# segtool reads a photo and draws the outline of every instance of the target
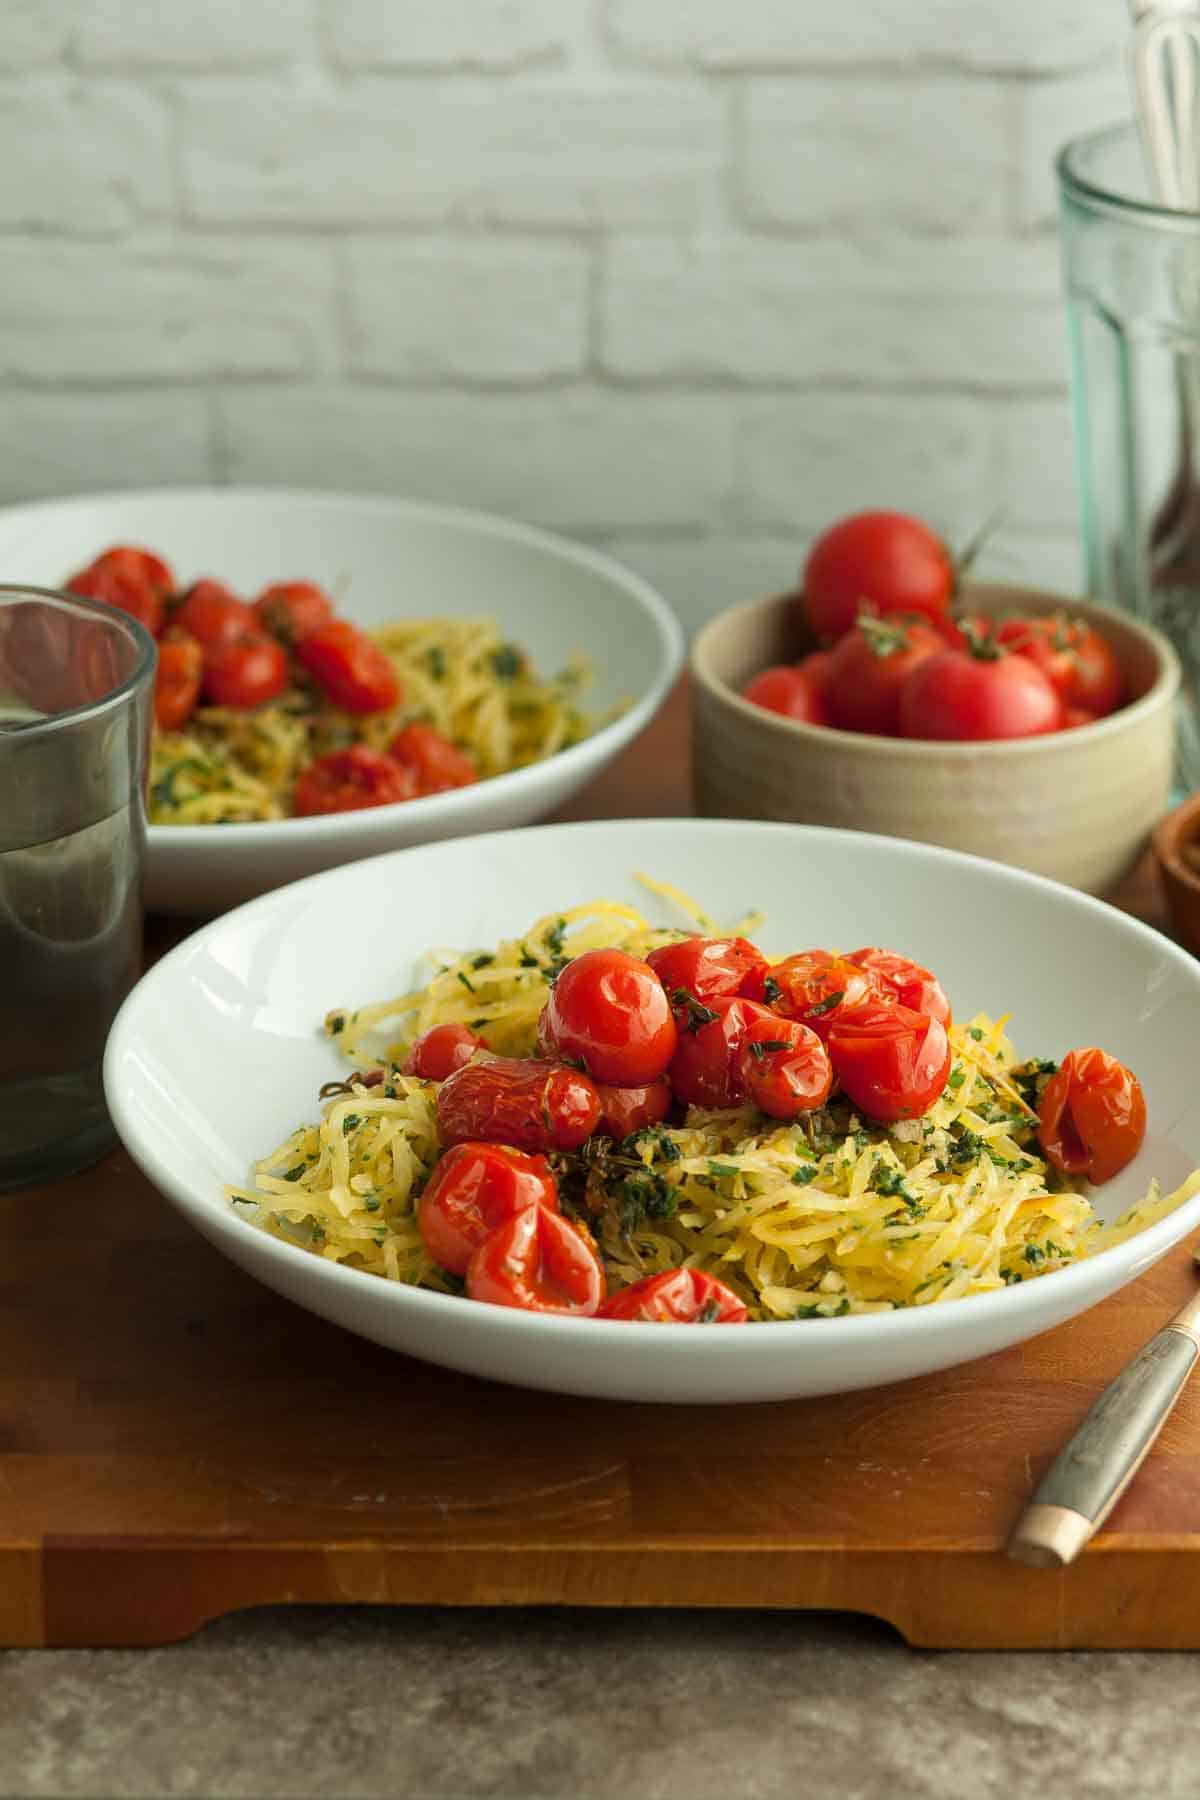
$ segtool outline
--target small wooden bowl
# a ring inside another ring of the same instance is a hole
[[[1063,609],[1094,624],[1113,645],[1121,664],[1128,704],[1093,725],[1031,738],[967,744],[889,738],[794,722],[744,701],[739,690],[756,672],[773,663],[795,660],[806,648],[792,595],[777,595],[723,612],[700,632],[692,647],[694,765],[699,809],[703,814],[816,823],[915,839],[1008,862],[1097,894],[1119,882],[1144,850],[1153,826],[1169,802],[1173,755],[1173,703],[1181,680],[1178,659],[1163,634],[1125,613],[1044,590],[980,583],[966,597],[970,610],[1048,614]]]
[[[1153,833],[1152,844],[1173,925],[1180,940],[1195,954],[1200,955],[1200,865],[1192,866],[1185,854],[1186,846],[1193,845],[1200,849],[1200,793],[1192,795],[1163,818]]]

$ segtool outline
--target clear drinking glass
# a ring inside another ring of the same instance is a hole
[[[1200,788],[1200,215],[1172,211],[1154,204],[1135,129],[1131,126],[1105,129],[1067,144],[1057,161],[1072,361],[1076,453],[1089,593],[1126,607],[1164,630],[1180,654],[1184,678],[1180,699],[1177,774],[1184,788]]]
[[[153,640],[137,622],[114,608],[44,590],[0,586],[0,1190],[63,1175],[94,1161],[114,1141],[101,1087],[101,1058],[111,1019],[140,970],[142,937],[141,883],[145,834],[144,790],[155,654]]]

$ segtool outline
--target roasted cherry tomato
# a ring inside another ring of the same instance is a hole
[[[164,623],[171,578],[168,567],[149,552],[130,547],[118,547],[104,553],[89,566],[72,577],[67,584],[68,591],[117,607],[136,619],[154,635],[158,635]]]
[[[253,709],[270,701],[286,690],[290,678],[287,655],[277,641],[256,630],[208,652],[204,680],[205,697],[214,705],[241,710]]]
[[[814,1031],[799,1022],[775,1015],[769,1037],[761,1037],[756,1026],[748,1033],[738,1053],[738,1068],[749,1100],[763,1112],[780,1119],[791,1120],[824,1104],[834,1083],[831,1062],[823,1043]]]
[[[593,1079],[615,1085],[634,1086],[650,1083],[666,1070],[676,1046],[677,1029],[663,985],[652,966],[618,949],[590,950],[568,962],[552,988],[539,1025],[539,1041],[563,1058],[582,1059]]]
[[[803,663],[792,665],[772,665],[752,678],[742,690],[742,697],[754,704],[791,719],[816,725],[827,725],[831,722],[825,692],[828,659],[825,653],[816,652]]]
[[[936,619],[946,612],[955,589],[956,569],[948,547],[930,528],[913,517],[890,511],[869,511],[847,517],[828,529],[813,543],[803,570],[800,604],[805,621],[818,638],[835,641],[852,628],[863,605],[878,614],[919,613]]]
[[[1062,706],[1058,694],[1044,673],[1030,660],[985,643],[971,650],[946,650],[921,662],[905,681],[900,700],[900,726],[903,736],[916,739],[980,741],[1026,737],[1059,729],[1062,722]]]
[[[466,1025],[452,1022],[434,1026],[418,1037],[411,1045],[402,1069],[402,1073],[428,1081],[443,1081],[469,1061],[477,1050],[485,1048],[483,1041]]]
[[[493,1058],[484,1062],[467,1064],[449,1076],[437,1091],[438,1128],[444,1145],[471,1140],[505,1143],[533,1152],[576,1148],[595,1132],[600,1116],[600,1098],[594,1081],[574,1069],[546,1061],[530,1059]]]
[[[1121,669],[1114,649],[1101,634],[1082,621],[1061,613],[1045,617],[1005,619],[996,628],[997,641],[1035,663],[1050,680],[1065,708],[1082,708],[1096,716],[1106,715],[1120,704],[1122,693]]]
[[[288,644],[294,644],[333,618],[334,606],[328,595],[318,585],[305,581],[291,581],[269,585],[253,602],[253,610],[259,627]]]
[[[677,1012],[677,1023],[686,1024],[686,1008],[689,1000],[705,1005],[717,998],[735,997],[757,976],[765,976],[770,962],[755,946],[743,938],[715,938],[692,936],[651,951],[646,958],[647,965],[653,969]]]
[[[846,960],[860,967],[869,974],[879,992],[892,997],[911,1010],[932,1016],[948,1027],[951,1021],[951,1008],[947,997],[939,981],[930,971],[906,957],[879,947],[867,947],[850,953]]]
[[[834,1020],[842,1006],[855,1006],[875,991],[871,975],[851,961],[822,950],[812,950],[794,955],[771,967],[765,978],[763,999],[781,1015],[798,1020],[812,1029],[823,1041],[827,1039]]]
[[[1143,1091],[1135,1075],[1118,1060],[1095,1047],[1071,1050],[1044,1088],[1039,1105],[1039,1136],[1048,1161],[1064,1173],[1081,1174],[1099,1185],[1118,1173],[1137,1154],[1145,1135],[1146,1109]]]
[[[951,1054],[946,1030],[940,1021],[889,1000],[872,997],[855,1005],[838,1009],[827,1044],[835,1075],[851,1102],[870,1118],[886,1123],[922,1115],[943,1091],[950,1072]]]
[[[672,1102],[672,1089],[666,1076],[643,1086],[625,1087],[597,1083],[601,1112],[597,1130],[619,1142],[635,1133],[658,1124],[665,1118]]]
[[[432,726],[419,722],[405,726],[392,740],[388,747],[389,755],[412,769],[417,781],[418,793],[423,796],[435,794],[473,784],[479,780],[478,768],[472,759]]]
[[[359,744],[320,757],[303,770],[296,782],[293,798],[293,812],[301,817],[365,809],[406,801],[416,797],[415,783],[411,772],[386,755]]]
[[[545,1160],[501,1144],[464,1142],[452,1147],[438,1161],[417,1205],[417,1223],[424,1245],[436,1262],[452,1274],[465,1275],[471,1257],[493,1230],[532,1205],[558,1211],[557,1184]]]
[[[199,642],[207,652],[213,652],[248,635],[259,635],[259,626],[253,610],[221,583],[210,579],[201,579],[188,589],[174,615],[173,622]]]
[[[466,1291],[470,1299],[538,1312],[595,1315],[606,1295],[606,1278],[598,1253],[584,1230],[541,1204],[525,1208],[495,1230],[474,1253],[467,1268]]]
[[[296,646],[296,658],[313,677],[331,702],[345,711],[361,715],[392,709],[402,698],[401,686],[391,662],[383,650],[369,637],[347,621],[334,619],[319,627]]]
[[[155,721],[160,728],[168,731],[177,730],[185,724],[198,701],[204,673],[204,650],[195,640],[169,629],[159,645],[155,684]]]
[[[863,615],[856,626],[841,638],[831,656],[826,700],[832,724],[845,730],[895,736],[899,731],[900,695],[906,679],[920,663],[945,649],[945,639],[928,619],[889,616],[885,619]]]
[[[744,997],[713,1000],[711,1007],[691,1007],[690,1021],[679,1033],[676,1050],[667,1074],[676,1097],[689,1106],[721,1109],[745,1104],[748,1098],[742,1051],[747,1042],[784,1042],[787,1022],[768,1008]]]
[[[712,1276],[692,1268],[682,1267],[641,1279],[624,1288],[604,1302],[596,1316],[605,1319],[662,1323],[741,1323],[747,1319],[747,1307],[728,1286]]]

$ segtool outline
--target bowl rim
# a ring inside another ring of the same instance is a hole
[[[261,851],[296,842],[301,831],[307,841],[334,840],[352,828],[384,831],[401,817],[419,828],[432,818],[444,819],[449,830],[479,804],[479,790],[502,782],[501,798],[515,798],[538,785],[548,768],[582,774],[599,754],[616,754],[655,717],[685,665],[686,635],[674,610],[648,579],[605,551],[543,527],[481,509],[407,497],[350,490],[264,485],[185,484],[123,490],[91,491],[0,507],[0,529],[28,518],[34,524],[68,507],[170,503],[221,502],[243,510],[259,504],[284,502],[336,511],[351,508],[465,530],[476,535],[522,544],[565,562],[592,569],[623,590],[648,619],[658,639],[658,654],[652,678],[634,704],[575,744],[538,761],[461,789],[348,813],[241,822],[221,826],[222,852],[233,846]],[[148,849],[166,853],[211,840],[196,825],[147,824]]]
[[[1183,842],[1200,835],[1188,828],[1200,824],[1200,791],[1191,794],[1165,815],[1154,828],[1151,840],[1153,852],[1162,870],[1181,886],[1200,896],[1200,874],[1189,866],[1180,855],[1180,847]]]
[[[1168,706],[1179,690],[1182,674],[1178,655],[1163,633],[1147,622],[1114,606],[1028,584],[977,582],[974,587],[999,595],[1050,600],[1099,622],[1109,618],[1142,639],[1156,658],[1156,675],[1150,687],[1139,699],[1087,725],[1020,738],[964,741],[892,737],[789,719],[744,699],[709,667],[712,642],[719,629],[738,619],[744,619],[776,609],[795,598],[797,589],[745,601],[722,611],[707,622],[693,640],[689,656],[689,673],[712,698],[766,729],[777,729],[800,742],[839,744],[850,753],[901,755],[921,761],[946,756],[969,758],[1062,753],[1102,735],[1114,736]]]
[[[454,838],[398,849],[317,872],[271,890],[207,921],[145,971],[117,1012],[102,1057],[104,1093],[119,1137],[133,1159],[174,1208],[209,1239],[242,1244],[250,1231],[264,1262],[280,1269],[296,1268],[302,1258],[316,1290],[394,1295],[393,1301],[433,1318],[462,1303],[459,1297],[392,1282],[341,1263],[311,1257],[301,1247],[271,1236],[211,1197],[204,1199],[141,1133],[120,1064],[137,1042],[137,1013],[167,975],[203,953],[213,937],[254,916],[294,904],[298,892],[312,893],[318,886],[365,879],[404,858],[450,853],[463,842]],[[1073,905],[1120,919],[1122,928],[1186,964],[1194,980],[1194,958],[1150,925],[1064,883],[984,857],[939,846],[844,828],[771,821],[693,818],[611,819],[522,827],[489,835],[492,846],[556,839],[568,845],[573,836],[619,832],[661,837],[681,828],[734,838],[746,832],[812,842],[873,843],[901,860],[979,867],[1002,886],[1031,888],[1069,897]],[[982,1324],[999,1311],[1018,1316],[1041,1311],[1036,1295],[1043,1281],[1058,1281],[1057,1293],[1086,1291],[1091,1268],[1123,1259],[1133,1243],[1141,1244],[1148,1264],[1200,1226],[1200,1190],[1167,1215],[1122,1241],[1037,1279],[937,1306],[897,1308],[890,1312],[823,1319],[834,1343],[862,1342],[912,1330],[915,1318],[933,1336],[952,1331],[967,1305]],[[496,1306],[495,1329],[569,1341],[595,1327],[593,1318],[526,1313]],[[764,1339],[759,1322],[724,1327],[718,1341],[742,1346]],[[617,1321],[645,1345],[664,1342],[662,1324]],[[785,1343],[812,1320],[771,1320],[771,1340]],[[671,1341],[684,1345],[694,1338],[687,1326],[670,1325]],[[1134,1268],[1120,1286],[1140,1272]]]

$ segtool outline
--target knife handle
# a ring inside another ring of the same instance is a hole
[[[1200,1355],[1200,1322],[1195,1323],[1196,1301],[1159,1331],[1103,1392],[1043,1478],[1008,1543],[1009,1557],[1036,1567],[1061,1567],[1072,1561],[1099,1528],[1129,1484],[1156,1439]]]

